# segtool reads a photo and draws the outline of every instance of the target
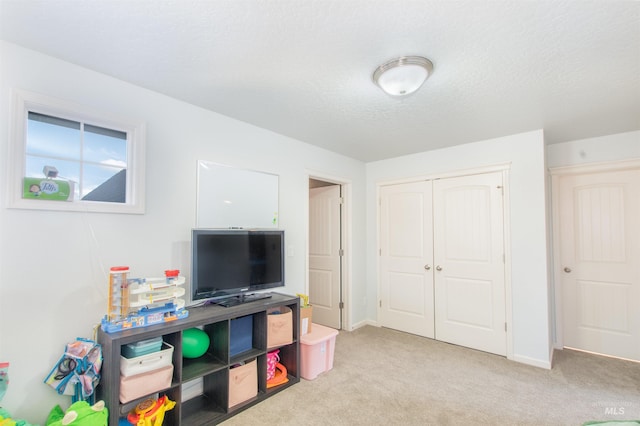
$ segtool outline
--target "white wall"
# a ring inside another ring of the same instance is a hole
[[[371,300],[377,293],[378,280],[377,273],[377,201],[376,188],[379,183],[408,177],[433,175],[498,164],[510,163],[510,180],[509,185],[510,211],[512,307],[513,311],[513,360],[549,368],[550,356],[550,346],[548,300],[545,184],[544,145],[542,130],[447,148],[367,164],[367,271],[368,295],[370,295],[368,317],[376,318],[377,300]]]
[[[640,131],[635,131],[599,137],[554,144],[547,146],[547,165],[551,168],[555,167],[622,160],[636,158],[640,158]]]
[[[108,267],[116,265],[130,265],[132,277],[161,276],[164,269],[178,268],[188,274],[190,229],[195,225],[196,186],[196,161],[200,159],[278,174],[280,178],[280,227],[286,230],[288,248],[295,247],[294,256],[286,258],[286,293],[304,292],[306,276],[308,170],[352,182],[352,286],[353,296],[352,317],[355,322],[365,320],[367,313],[363,301],[365,297],[365,232],[364,221],[365,167],[363,163],[205,110],[82,68],[0,41],[1,66],[0,107],[0,165],[6,170],[10,111],[10,88],[14,87],[81,104],[145,122],[147,127],[146,162],[146,215],[136,215],[37,211],[8,209],[5,202],[0,210],[0,361],[9,361],[11,383],[2,405],[16,417],[43,424],[49,410],[57,403],[67,407],[71,399],[59,396],[42,381],[62,353],[65,344],[78,336],[91,337],[93,328],[105,313],[107,300]]]

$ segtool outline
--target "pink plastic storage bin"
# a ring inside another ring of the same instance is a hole
[[[301,353],[300,363],[301,371],[301,375],[304,379],[311,380],[315,379],[321,373],[331,370],[333,367],[335,343],[335,339],[338,333],[337,330],[313,323],[312,332],[300,337],[301,345],[300,344]]]

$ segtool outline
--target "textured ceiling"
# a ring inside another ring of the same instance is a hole
[[[0,37],[5,40],[253,124],[366,162],[543,128],[548,144],[640,129],[640,1],[504,1],[314,0],[91,0],[0,0]],[[389,98],[371,82],[371,73],[382,63],[400,55],[423,55],[434,62],[434,74],[418,92],[404,99]]]

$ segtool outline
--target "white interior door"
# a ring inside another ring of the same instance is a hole
[[[433,186],[434,211],[435,317],[435,339],[506,356],[505,294],[503,220],[503,185],[501,172],[491,173],[435,180]]]
[[[430,181],[383,186],[380,190],[380,289],[379,322],[383,326],[427,337],[434,338],[433,295],[433,277],[431,264],[433,257],[432,234],[432,198]]]
[[[310,302],[313,306],[313,322],[337,329],[341,329],[341,222],[341,202],[340,185],[332,185],[310,189],[309,214],[309,294]]]
[[[564,346],[640,361],[640,170],[623,171],[561,176],[558,184],[560,246],[561,268]]]

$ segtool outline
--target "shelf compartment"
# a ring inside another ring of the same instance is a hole
[[[140,398],[149,395],[165,390],[171,386],[173,374],[174,366],[170,364],[161,368],[136,375],[130,376],[121,376],[119,397],[122,403],[126,403]]]
[[[172,401],[176,402],[176,405],[172,409],[165,412],[165,416],[163,424],[165,426],[170,426],[179,425],[181,407],[179,403],[181,399],[180,387],[179,386],[168,389],[165,391],[148,395],[127,403],[120,405],[118,415],[120,419],[126,418],[130,412],[134,410],[137,405],[148,399],[152,399],[156,400],[161,396],[165,395]],[[117,415],[115,413],[109,415]]]
[[[299,377],[298,371],[299,361],[299,356],[298,343],[282,346],[278,348],[280,350],[279,355],[280,359],[280,363],[284,365],[287,369],[288,375],[296,377]]]
[[[222,420],[225,414],[225,410],[215,401],[209,396],[202,394],[181,404],[182,406],[182,425],[192,425],[215,424]]]
[[[195,359],[182,359],[182,381],[189,381],[196,378],[202,377],[208,374],[214,373],[218,371],[226,368],[227,363],[216,357],[211,353],[206,353],[203,356]]]
[[[237,407],[257,398],[258,392],[258,377],[257,358],[245,364],[229,369],[229,396],[228,403],[230,412]]]
[[[229,347],[229,356],[233,358],[239,354],[249,351],[254,347],[254,337],[253,333],[254,325],[254,315],[248,315],[236,318],[230,320]]]
[[[211,355],[216,359],[223,361],[226,364],[229,358],[229,338],[230,332],[228,320],[225,320],[205,325],[203,329],[208,335],[210,339],[210,345],[207,353]]]
[[[233,366],[234,365],[248,360],[253,359],[265,353],[265,351],[254,348],[249,350],[232,357],[230,360],[229,364]]]
[[[282,384],[265,389],[263,392],[261,391],[260,393],[263,393],[268,396],[279,392],[299,382],[299,379],[289,374],[287,376],[289,380],[287,380],[289,381]]]

